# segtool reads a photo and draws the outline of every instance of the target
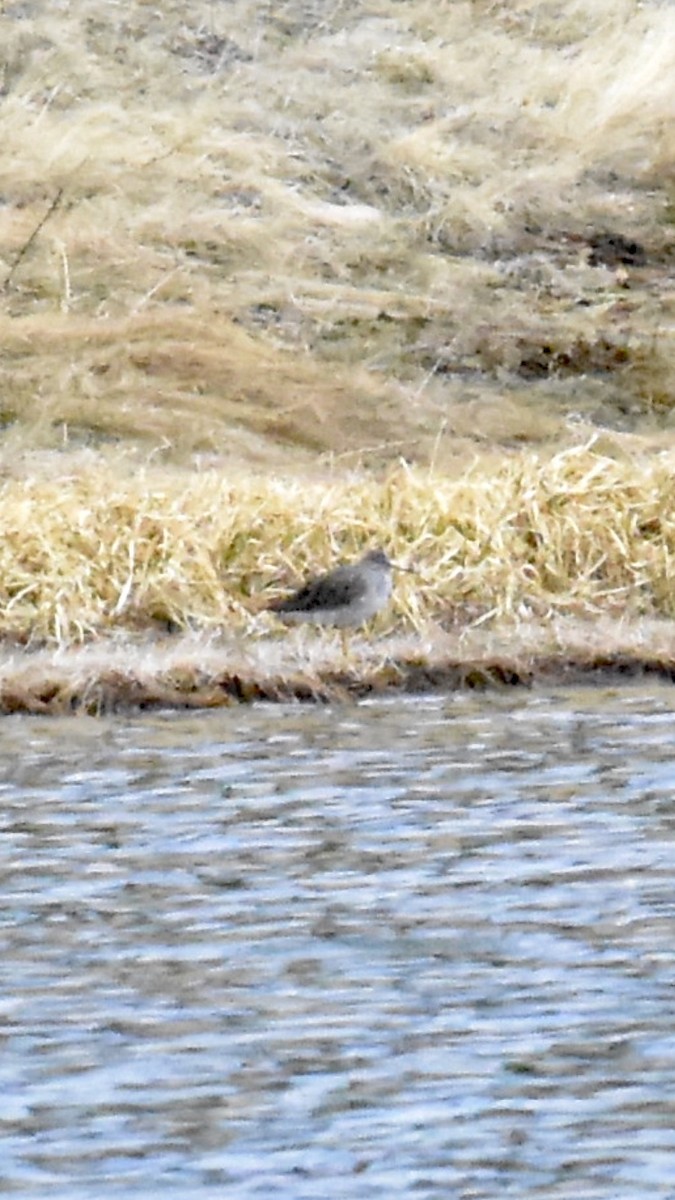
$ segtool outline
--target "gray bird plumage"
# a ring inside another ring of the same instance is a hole
[[[291,596],[272,603],[268,608],[285,623],[310,623],[345,628],[362,624],[369,620],[387,604],[392,592],[392,571],[394,566],[382,549],[368,551],[357,563],[342,565],[326,574],[310,580]]]

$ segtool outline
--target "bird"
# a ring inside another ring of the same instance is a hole
[[[394,569],[411,570],[392,562],[384,551],[380,548],[369,550],[358,562],[341,565],[326,574],[310,579],[294,593],[287,597],[272,602],[267,609],[286,624],[308,623],[345,629],[358,626],[368,621],[386,605],[392,595],[392,573]]]

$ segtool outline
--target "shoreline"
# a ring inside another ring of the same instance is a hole
[[[645,619],[629,622],[601,619],[596,622],[565,621],[487,631],[473,628],[447,634],[437,628],[426,634],[393,635],[371,643],[358,638],[345,656],[336,639],[321,635],[257,639],[246,645],[241,641],[183,635],[157,640],[100,641],[83,647],[0,651],[0,715],[107,715],[157,711],[209,709],[255,703],[348,703],[370,698],[513,688],[617,685],[650,678],[662,682],[675,682],[675,621]]]

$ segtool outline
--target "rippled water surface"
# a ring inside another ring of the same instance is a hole
[[[375,1197],[610,1200],[675,1194],[675,690],[651,688],[399,700],[339,708],[275,707],[104,721],[7,718],[0,725],[0,1193],[41,1197],[281,1197],[295,1200]]]

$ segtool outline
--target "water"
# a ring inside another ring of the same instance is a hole
[[[340,709],[285,707],[96,721],[11,718],[0,723],[0,1193],[65,1200],[107,1197],[345,1198],[618,1200],[675,1195],[675,890],[673,882],[675,820],[674,691],[632,687],[620,691],[516,692],[376,703]]]

